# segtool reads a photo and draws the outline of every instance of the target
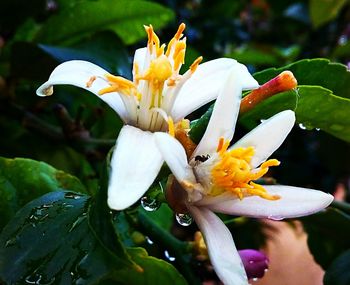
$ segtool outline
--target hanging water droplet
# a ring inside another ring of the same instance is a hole
[[[145,196],[146,197],[141,198],[141,206],[147,211],[152,212],[158,210],[161,205],[161,203],[156,199]]]
[[[301,123],[298,124],[300,125],[298,125],[300,129],[305,130],[307,129],[305,125]]]
[[[165,257],[170,261],[172,262],[175,261],[176,258],[170,255],[170,254],[166,249],[164,252]]]
[[[176,219],[179,224],[183,226],[188,226],[192,224],[193,220],[192,216],[188,214],[184,214],[178,213],[176,215]]]
[[[264,271],[265,273],[268,272],[268,268],[265,268]]]
[[[66,194],[65,192],[64,198],[69,199],[80,199],[81,197],[81,196],[75,193],[71,192],[67,192]]]
[[[256,278],[252,278],[252,281],[256,282],[257,280],[258,282],[258,278],[254,277]]]
[[[320,131],[320,128],[315,128],[316,131]]]
[[[265,119],[261,119],[260,122],[263,123],[267,120]]]
[[[283,216],[275,215],[269,215],[268,218],[269,219],[276,221],[279,221],[284,219],[284,217]]]
[[[152,245],[154,243],[147,235],[145,238],[148,244]]]
[[[32,273],[34,274],[28,276],[25,278],[25,282],[28,284],[40,284],[41,278],[42,280],[42,275],[36,273]]]

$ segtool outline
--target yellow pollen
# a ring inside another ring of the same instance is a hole
[[[174,70],[178,70],[184,62],[185,54],[185,50],[181,50],[177,55],[174,61]]]
[[[115,76],[110,74],[106,74],[105,76],[110,85],[111,86],[99,90],[98,94],[101,95],[108,93],[115,92],[120,92],[124,94],[125,95],[130,95],[134,93],[135,93],[136,87],[134,83],[124,78],[119,76]]]
[[[175,128],[173,120],[169,115],[168,120],[168,130],[169,134],[173,137],[175,137]]]
[[[259,168],[253,170],[250,164],[252,158],[255,152],[253,147],[242,148],[238,148],[231,150],[227,150],[230,141],[224,141],[224,138],[220,138],[217,149],[220,159],[214,166],[211,171],[213,186],[212,194],[216,195],[221,193],[224,191],[228,191],[237,195],[239,199],[243,199],[244,196],[250,196],[254,195],[269,200],[275,200],[281,198],[276,195],[270,195],[263,186],[260,185],[253,182],[266,174],[271,166],[277,166],[281,163],[275,159],[271,159],[261,164]]]
[[[172,68],[171,64],[166,56],[161,56],[151,61],[149,68],[145,73],[143,76],[139,76],[137,80],[144,79],[142,80],[147,80],[153,83],[153,84],[156,89],[160,88],[163,83],[172,75]]]
[[[89,88],[90,88],[95,80],[96,80],[96,76],[91,76],[89,80],[86,84],[86,87]]]
[[[190,67],[191,72],[194,73],[196,70],[199,64],[202,62],[203,58],[201,55],[200,57],[199,57],[194,61]]]
[[[181,23],[174,37],[177,41],[178,40],[180,39],[182,34],[186,27],[187,26],[183,23]]]
[[[148,26],[144,26],[148,36],[148,45],[147,45],[151,53],[153,52],[153,47],[155,47],[155,49],[157,57],[163,54],[165,46],[160,47],[160,41],[158,37],[154,31],[152,25]]]

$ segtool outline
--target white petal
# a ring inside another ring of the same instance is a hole
[[[186,82],[180,90],[173,107],[171,116],[173,117],[174,121],[178,121],[200,107],[213,100],[217,97],[222,84],[226,78],[227,73],[233,65],[237,64],[236,60],[225,58],[221,58],[219,59],[213,60],[199,65],[197,69]],[[182,76],[186,77],[192,71],[188,71]]]
[[[198,155],[202,155],[215,153],[220,137],[222,137],[226,140],[231,141],[234,131],[239,111],[242,89],[240,82],[240,68],[237,68],[238,64],[229,70],[231,71],[227,75],[224,83],[221,88],[220,93],[215,103],[212,114],[205,132],[200,142],[192,155],[193,158]]]
[[[278,195],[282,198],[273,201],[260,198],[256,196],[247,197],[240,200],[233,197],[224,201],[211,201],[211,204],[207,203],[206,207],[216,212],[228,214],[252,217],[261,218],[267,218],[276,220],[280,220],[286,218],[294,218],[309,215],[319,211],[327,207],[333,200],[333,196],[324,192],[306,188],[278,185],[271,185],[267,186],[263,185],[269,194]]]
[[[248,285],[247,277],[241,260],[236,248],[231,234],[225,225],[214,213],[207,209],[193,206],[189,206],[189,210],[196,222],[205,240],[211,262],[214,268],[216,273],[222,282],[226,285]]]
[[[56,67],[51,74],[48,81],[43,84],[37,89],[36,94],[39,96],[47,96],[53,94],[51,89],[51,94],[47,91],[54,85],[73,85],[89,91],[97,95],[100,90],[109,86],[106,80],[102,79],[108,72],[102,68],[90,62],[78,60],[71,60],[73,61],[68,61],[61,64]],[[123,103],[118,92],[112,92],[98,97],[104,101],[119,114],[120,117],[125,121],[127,117],[127,114]],[[91,87],[87,87],[87,83],[92,76],[97,76]]]
[[[111,169],[108,190],[108,204],[110,208],[117,210],[122,210],[132,205],[146,192],[153,182],[159,171],[163,162],[161,155],[156,146],[153,134],[131,126],[124,126],[121,131],[117,140],[116,146],[111,159]]]
[[[159,132],[154,134],[155,140],[158,147],[161,153],[163,158],[174,175],[179,182],[184,181],[191,182],[189,183],[196,184],[196,179],[193,173],[192,169],[188,164],[187,157],[184,149],[182,145],[176,139],[165,133],[161,133]]]
[[[255,153],[252,159],[251,164],[253,168],[257,167],[269,157],[275,150],[279,148],[293,127],[295,122],[295,116],[294,112],[290,110],[286,110],[279,113],[267,120],[262,123],[233,145],[230,149],[241,147],[246,147],[253,146],[255,149]]]
[[[148,55],[147,52],[148,52],[148,48],[146,47],[143,48],[140,48],[135,51],[134,58],[134,67],[136,63],[137,64],[139,69],[139,74],[143,74],[145,70],[146,66],[145,67],[146,61],[146,59]]]

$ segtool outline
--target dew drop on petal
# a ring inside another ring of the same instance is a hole
[[[280,221],[284,219],[284,217],[283,216],[275,215],[269,215],[268,218],[269,219],[277,221]]]
[[[166,249],[164,252],[164,256],[170,261],[172,262],[175,261],[176,258],[170,255],[170,254]]]
[[[253,278],[252,281],[256,282],[257,280],[258,282],[258,278]]]
[[[160,208],[161,204],[157,199],[151,198],[146,196],[142,198],[141,199],[141,206],[142,206],[144,210],[151,212],[158,210]]]
[[[152,245],[154,243],[147,235],[145,238],[148,244]]]
[[[305,130],[307,129],[305,125],[301,123],[298,124],[300,125],[298,125],[300,129]]]
[[[188,226],[192,224],[193,220],[192,216],[188,214],[184,214],[178,213],[176,215],[176,219],[179,224],[183,226]]]

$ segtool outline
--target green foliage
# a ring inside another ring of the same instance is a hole
[[[0,157],[0,202],[1,200],[0,213],[1,217],[0,224],[1,229],[6,223],[21,207],[35,198],[51,191],[55,191],[60,188],[71,189],[78,192],[86,192],[85,188],[77,178],[62,171],[56,169],[45,163],[23,158],[9,159]]]
[[[317,28],[332,20],[336,18],[343,7],[347,2],[347,0],[331,0],[333,1],[325,0],[309,0],[309,4],[310,14],[313,26]]]
[[[331,264],[341,253],[350,248],[350,233],[344,229],[350,228],[350,215],[334,208],[330,208],[325,211],[314,215],[302,218],[303,223],[308,234],[308,245],[316,261],[326,270],[330,269]]]
[[[350,276],[349,267],[350,253],[350,249],[341,254],[335,261],[334,261],[326,272],[326,273],[324,277],[324,285],[346,285],[350,283]]]
[[[171,10],[165,8],[155,3],[144,1],[126,1],[101,0],[97,1],[81,1],[63,9],[56,15],[50,18],[38,33],[35,39],[36,42],[51,44],[66,42],[75,42],[97,31],[108,30],[115,32],[126,44],[131,44],[145,37],[145,33],[142,26],[146,23],[152,23],[156,28],[160,28],[173,19],[174,16]]]
[[[135,248],[131,248],[126,251],[119,241],[117,236],[109,236],[110,232],[105,231],[107,227],[96,227],[96,223],[90,224],[91,218],[91,203],[92,199],[87,196],[72,192],[64,191],[56,191],[45,195],[31,202],[21,209],[0,234],[0,281],[8,284],[12,283],[41,282],[60,284],[101,284],[108,284],[108,282],[118,282],[118,284],[164,284],[170,280],[173,284],[186,284],[186,282],[173,266],[163,261],[148,256],[145,250]],[[105,224],[112,219],[107,218],[101,223]]]

